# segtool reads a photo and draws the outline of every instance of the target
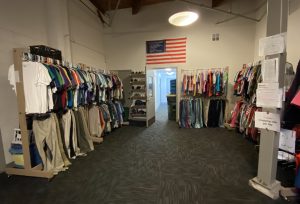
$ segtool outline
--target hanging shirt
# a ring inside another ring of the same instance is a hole
[[[22,63],[23,67],[23,81],[25,101],[25,111],[27,114],[36,113],[45,113],[47,112],[49,107],[48,102],[48,90],[47,86],[50,85],[51,79],[51,78],[48,72],[47,68],[40,63],[36,62],[24,62]],[[10,83],[12,84],[14,79],[12,75],[13,74],[9,74],[11,75]],[[14,68],[10,68],[10,73],[14,72]]]

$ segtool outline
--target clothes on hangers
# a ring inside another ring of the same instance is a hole
[[[223,127],[224,123],[224,119],[226,102],[224,99],[219,99],[197,98],[185,98],[180,101],[179,106],[180,104],[179,111],[179,126],[183,128],[193,128],[214,127]]]
[[[254,65],[243,65],[243,69],[236,73],[234,80],[234,95],[239,96],[243,96],[244,100],[248,101],[252,103],[255,103],[256,99],[256,91],[258,84],[262,82],[261,67],[260,63],[253,66]]]
[[[300,122],[300,107],[296,105],[291,103],[294,98],[298,92],[299,91],[300,83],[300,60],[299,62],[296,71],[296,73],[291,85],[289,89],[286,94],[286,101],[284,110],[283,115],[283,123],[284,127],[288,129],[292,129],[294,126],[299,124]]]
[[[94,150],[94,146],[92,141],[92,137],[100,137],[123,125],[123,115],[124,109],[122,104],[118,100],[123,98],[123,86],[122,82],[118,76],[114,74],[107,75],[99,72],[82,70],[77,68],[70,68],[54,64],[50,64],[28,61],[30,62],[23,62],[23,79],[25,99],[25,106],[27,116],[33,119],[33,123],[32,128],[38,151],[41,157],[44,171],[52,171],[56,174],[61,171],[66,170],[71,163],[69,159],[75,159],[76,157],[85,155],[89,152]],[[16,76],[13,64],[9,69],[9,76],[10,84],[14,86],[13,90],[17,90],[15,84],[19,79],[16,80]]]
[[[99,103],[108,100],[112,100],[114,99],[119,100],[123,98],[123,86],[122,82],[118,76],[113,74],[107,75],[93,71],[87,71],[76,68],[70,68],[59,65],[28,61],[30,62],[23,62],[23,79],[25,99],[26,113],[28,114],[45,113],[53,110],[58,111],[69,109],[83,105],[87,105],[94,102]],[[9,69],[8,77],[15,91],[15,82],[14,66],[12,65]]]
[[[253,104],[243,101],[245,100],[240,100],[238,101],[237,101],[232,112],[231,117],[229,121],[229,123],[232,128],[236,128],[238,129],[240,133],[244,134],[245,137],[250,138],[254,141],[257,142],[259,141],[259,132],[257,128],[255,128],[255,112],[260,111],[263,109],[257,107]]]
[[[228,73],[226,69],[212,69],[210,70],[204,70],[187,71],[185,74],[185,70],[183,70],[184,74],[183,73],[182,84],[182,95],[185,96],[205,96],[209,97],[216,96],[226,96],[227,90],[228,77]]]

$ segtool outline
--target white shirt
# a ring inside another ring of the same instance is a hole
[[[23,81],[25,101],[25,111],[27,114],[34,113],[45,113],[49,110],[49,106],[51,107],[53,103],[52,97],[49,97],[48,86],[51,82],[51,78],[46,67],[42,64],[37,62],[23,62]],[[14,82],[12,77],[9,78],[11,84]],[[13,76],[10,73],[9,76]]]
[[[8,75],[8,80],[10,81],[10,85],[14,86],[12,88],[16,93],[16,83],[15,74],[14,67],[12,64],[9,68]]]

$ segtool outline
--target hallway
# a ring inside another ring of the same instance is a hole
[[[221,128],[213,129],[179,129],[177,124],[173,121],[168,121],[157,115],[157,121],[150,128],[134,127],[125,127],[116,130],[105,138],[104,143],[96,146],[95,151],[90,153],[86,157],[75,160],[69,170],[58,175],[50,182],[42,179],[14,176],[8,179],[5,174],[0,174],[0,196],[2,204],[11,203],[118,203],[135,203],[139,204],[150,203],[190,204],[195,203],[223,203],[238,204],[243,203],[252,204],[285,203],[281,200],[274,201],[252,189],[248,184],[248,180],[256,175],[257,154],[253,146],[239,135]]]

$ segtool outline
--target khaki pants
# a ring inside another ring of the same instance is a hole
[[[84,134],[91,150],[94,150],[93,140],[92,142],[90,134],[89,132],[87,120],[86,121],[87,115],[87,111],[85,110],[83,109],[85,108],[79,107],[79,112],[81,116],[81,120],[80,122],[82,123]]]
[[[56,114],[52,113],[51,115],[54,119],[56,124],[56,128],[57,136],[59,147],[62,157],[63,161],[65,166],[67,166],[71,165],[70,161],[69,161],[67,156],[64,150],[62,141],[61,134],[59,126],[59,122],[57,118]]]
[[[36,144],[40,155],[44,166],[44,171],[49,171],[53,170],[55,174],[56,173],[60,171],[64,170],[64,164],[58,143],[57,137],[58,137],[57,133],[57,129],[54,117],[50,116],[51,117],[47,119],[42,121],[36,120],[33,121],[33,130],[35,137]],[[46,150],[43,149],[46,148]]]
[[[88,117],[89,115],[88,121],[89,119],[88,125],[89,123],[89,129],[91,136],[100,137],[101,137],[103,130],[101,127],[99,111],[100,111],[98,107],[94,106],[92,106],[89,110],[89,112]]]

